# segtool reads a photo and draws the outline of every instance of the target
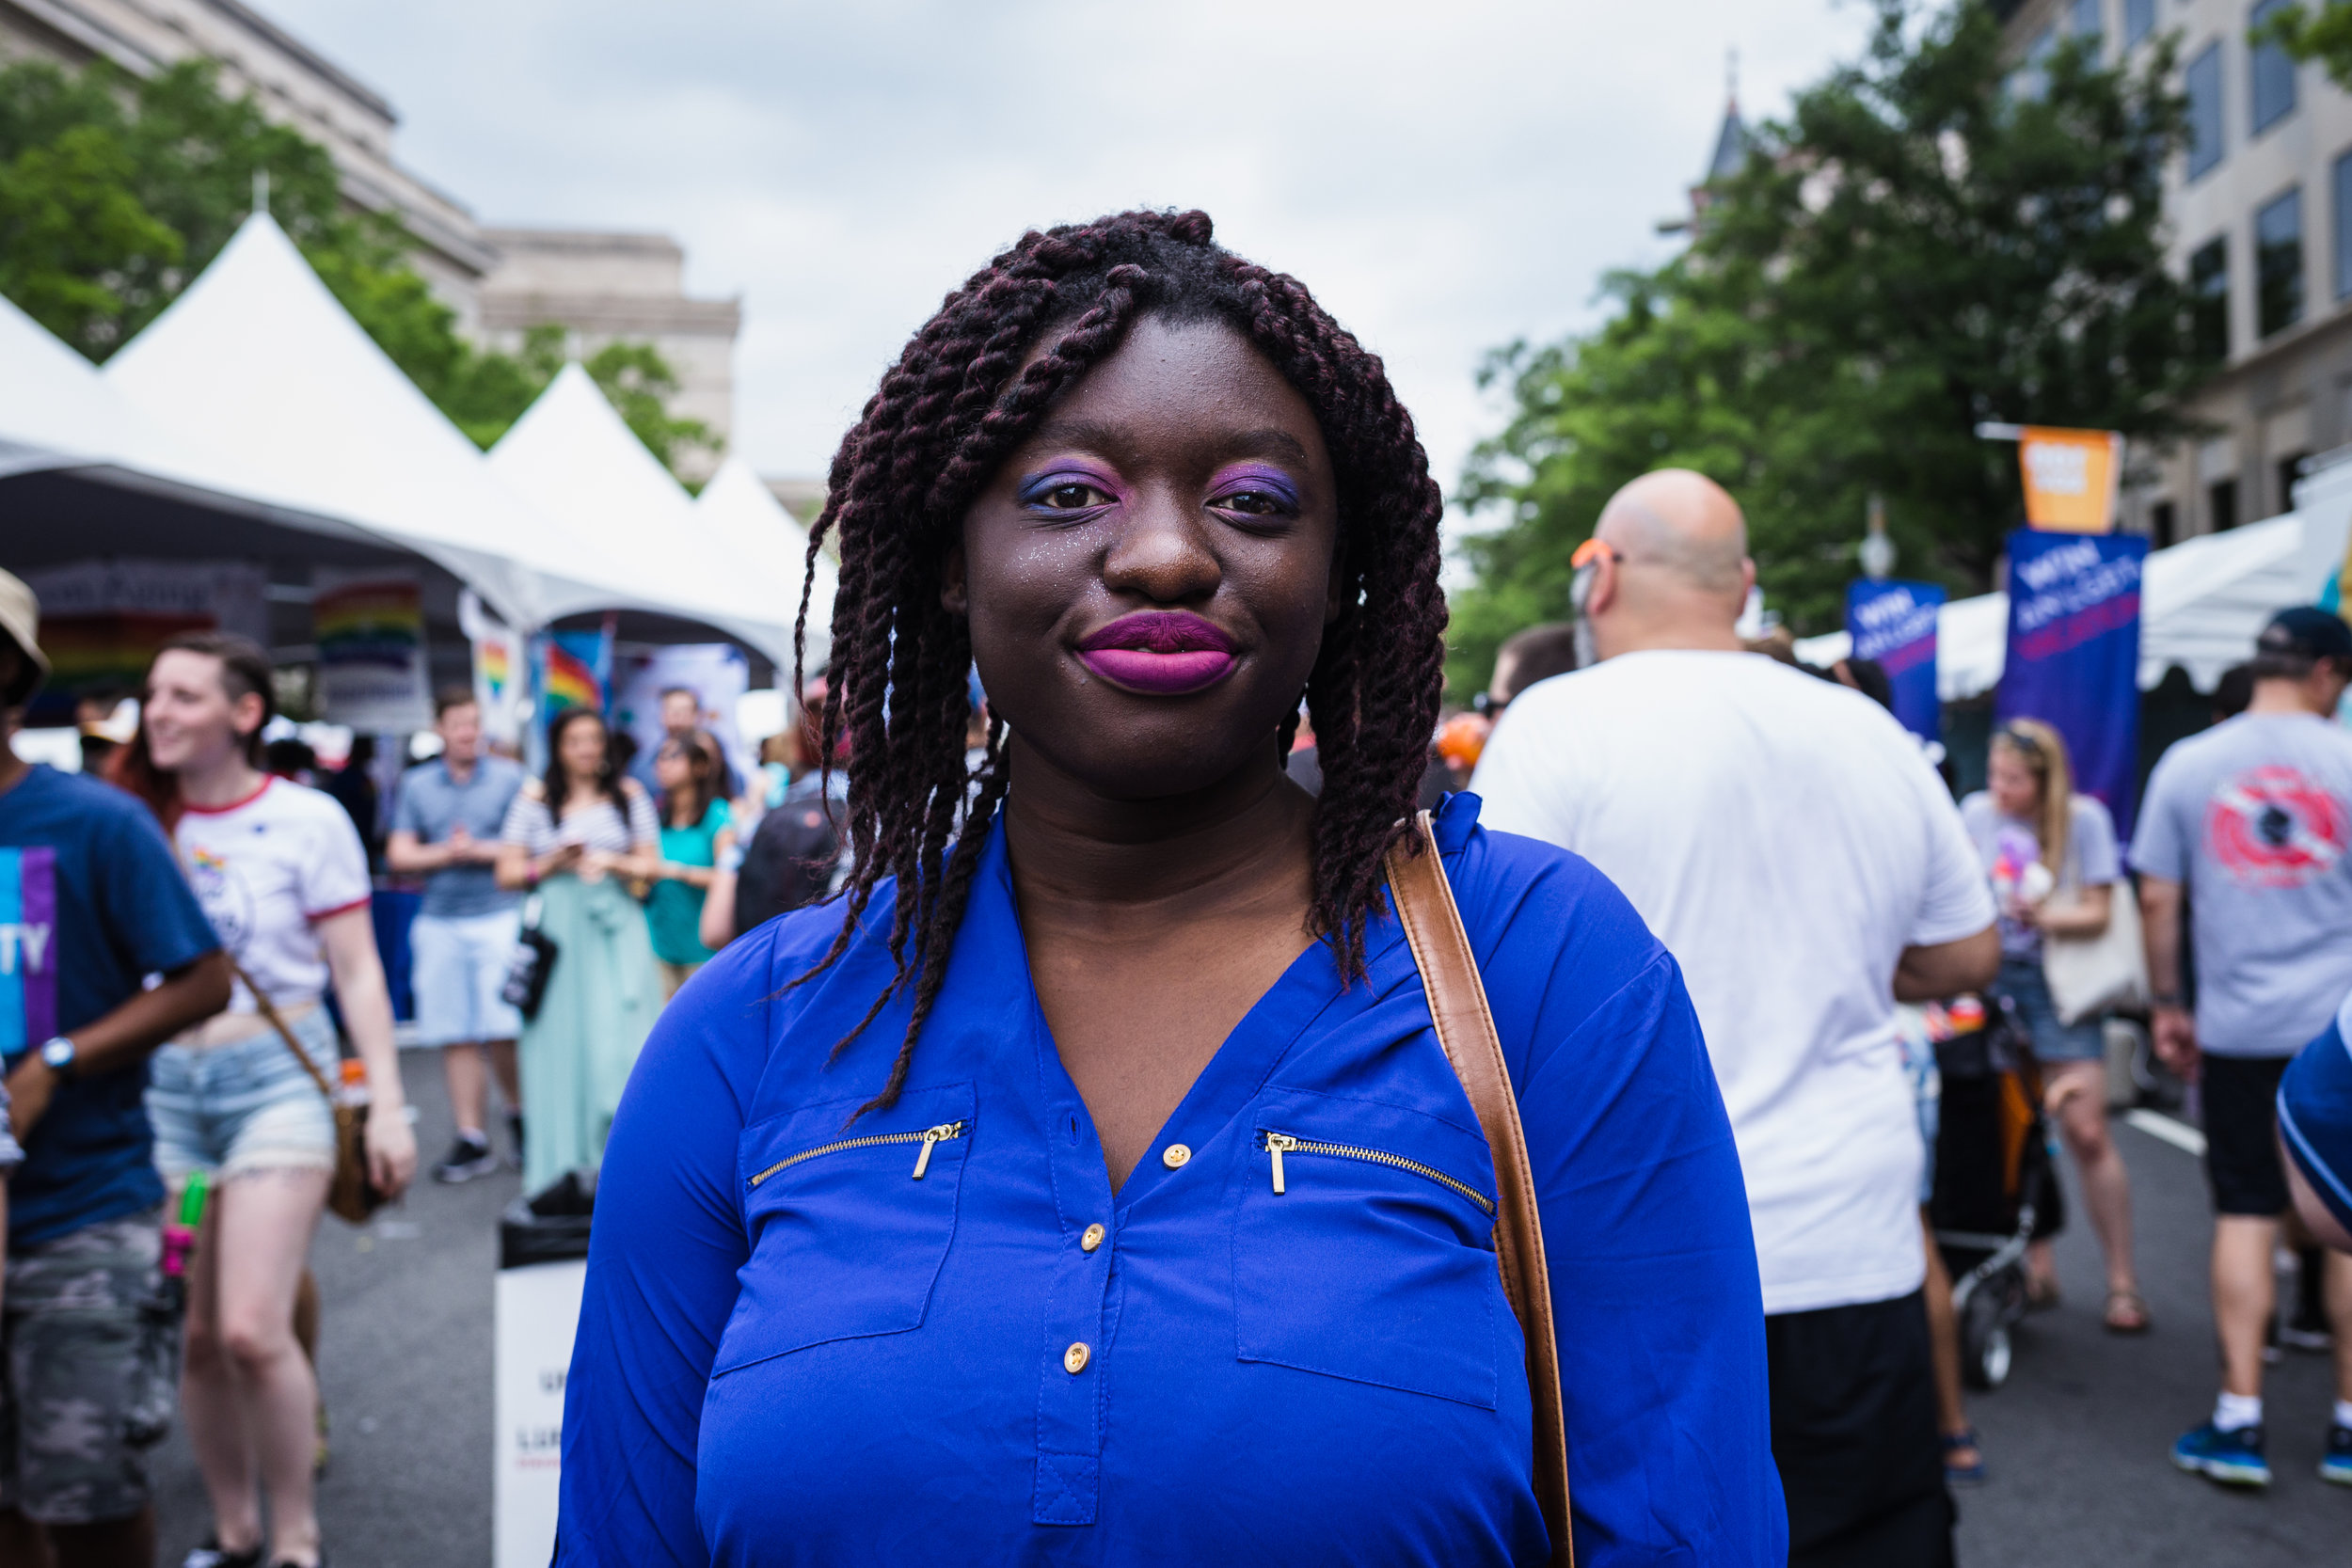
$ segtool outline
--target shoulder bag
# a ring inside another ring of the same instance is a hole
[[[2146,1001],[2148,990],[2141,926],[2133,882],[2125,875],[2111,884],[2109,920],[2101,934],[2090,937],[2044,936],[2042,965],[2053,1003],[2061,1021],[2070,1026],[2114,1008],[2137,1006]]]
[[[1561,1568],[1574,1568],[1564,1415],[1549,1277],[1532,1169],[1516,1098],[1480,974],[1444,870],[1427,810],[1416,814],[1411,833],[1399,838],[1387,854],[1388,877],[1397,913],[1424,985],[1436,1034],[1472,1106],[1494,1158],[1498,1204],[1495,1242],[1502,1284],[1522,1329],[1534,1417],[1534,1487],[1552,1542],[1551,1562]]]
[[[270,1023],[327,1101],[335,1123],[335,1164],[326,1206],[339,1217],[354,1225],[364,1224],[385,1200],[371,1180],[365,1145],[365,1128],[370,1107],[343,1102],[308,1053],[275,1004],[230,956],[231,972],[252,995],[258,1011]]]
[[[541,928],[542,897],[534,892],[526,902],[516,946],[510,957],[501,987],[501,999],[516,1009],[526,1022],[534,1021],[542,1006],[559,951],[559,944]]]

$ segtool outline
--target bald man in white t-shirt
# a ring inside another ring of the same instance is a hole
[[[1542,838],[1585,856],[1614,880],[1683,967],[1740,1150],[1764,1290],[1775,1451],[1788,1505],[1792,1565],[1854,1562],[1925,1568],[1951,1561],[1951,1516],[1937,1433],[1916,1202],[1924,1154],[1895,1034],[1895,1002],[1940,998],[1990,983],[1999,963],[1994,904],[1954,803],[1913,740],[1884,710],[1856,692],[1742,649],[1734,628],[1754,580],[1741,514],[1730,496],[1697,473],[1669,469],[1640,478],[1614,496],[1578,558],[1574,594],[1596,666],[1537,684],[1518,697],[1487,743],[1472,784],[1489,829]]]

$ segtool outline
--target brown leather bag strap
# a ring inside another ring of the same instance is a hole
[[[1549,1285],[1532,1169],[1516,1098],[1476,962],[1443,868],[1428,812],[1422,811],[1388,852],[1387,870],[1397,913],[1422,979],[1437,1036],[1472,1106],[1492,1152],[1499,1202],[1495,1239],[1503,1285],[1522,1328],[1534,1416],[1534,1481],[1536,1497],[1551,1537],[1553,1564],[1573,1568],[1563,1403]]]
[[[235,979],[243,983],[254,999],[257,1009],[277,1033],[331,1106],[335,1102],[334,1091],[266,992],[258,986],[230,954],[224,947],[223,952],[229,962]]]

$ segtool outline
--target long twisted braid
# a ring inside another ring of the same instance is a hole
[[[808,979],[845,954],[881,880],[898,879],[888,942],[897,975],[834,1051],[846,1049],[903,987],[914,986],[912,1015],[885,1087],[864,1110],[895,1103],[941,983],[990,827],[1010,783],[1003,723],[993,721],[982,762],[971,768],[964,758],[969,629],[940,604],[940,566],[974,498],[1057,400],[1116,349],[1137,318],[1224,322],[1252,341],[1313,407],[1336,470],[1343,610],[1329,626],[1305,692],[1325,780],[1313,824],[1311,919],[1348,979],[1363,974],[1365,925],[1381,908],[1382,859],[1415,801],[1441,695],[1446,610],[1438,584],[1440,496],[1414,431],[1378,360],[1322,309],[1301,283],[1216,247],[1208,215],[1135,212],[1026,235],[956,290],[910,342],[840,446],[830,470],[828,500],[810,535],[809,565],[830,533],[840,555],[821,750],[829,760],[848,741],[848,829],[853,853],[841,930]],[[804,585],[795,636],[804,649],[810,586]],[[1023,369],[1022,359],[1051,336],[1052,347]]]

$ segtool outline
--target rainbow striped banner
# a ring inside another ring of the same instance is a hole
[[[413,573],[334,573],[322,570],[315,576],[311,609],[318,660],[322,718],[363,731],[402,732],[424,728],[431,721],[421,585]]]

